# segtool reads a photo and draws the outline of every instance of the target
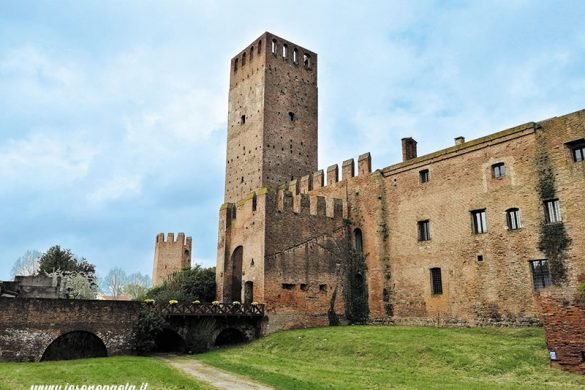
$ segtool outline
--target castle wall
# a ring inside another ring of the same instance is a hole
[[[174,273],[191,267],[192,237],[185,237],[185,233],[179,233],[175,241],[174,233],[169,233],[166,240],[163,233],[159,233],[156,238],[155,243],[154,268],[153,271],[153,286],[157,286],[161,284]]]
[[[280,191],[277,197],[268,199],[266,219],[265,293],[266,308],[269,318],[270,330],[329,325],[328,311],[332,306],[336,314],[343,318],[345,314],[344,295],[344,269],[348,252],[346,232],[346,226],[343,219],[343,206],[340,200],[328,199],[303,195],[293,196],[289,191]]]

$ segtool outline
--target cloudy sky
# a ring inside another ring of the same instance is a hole
[[[323,167],[371,151],[375,170],[400,161],[400,138],[412,135],[419,143],[419,156],[451,145],[460,134],[469,140],[522,123],[540,120],[585,108],[585,1],[512,0],[492,1],[284,1],[63,1],[1,0],[0,5],[0,280],[8,279],[11,266],[27,249],[45,250],[57,243],[96,264],[100,275],[117,265],[129,272],[151,273],[155,235],[159,232],[184,232],[193,237],[193,260],[207,266],[215,263],[218,207],[222,203],[228,91],[229,59],[267,30],[319,53],[319,167]]]

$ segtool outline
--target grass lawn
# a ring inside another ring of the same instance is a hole
[[[109,358],[100,358],[53,362],[31,363],[0,363],[0,390],[28,389],[34,384],[63,385],[64,390],[66,383],[81,386],[85,384],[105,385],[124,384],[136,385],[139,390],[141,383],[149,383],[148,390],[169,389],[209,389],[211,388],[194,380],[171,368],[165,363],[157,358],[141,357],[113,357]]]
[[[585,377],[549,368],[543,330],[539,328],[475,328],[467,329],[363,326],[310,329],[277,333],[247,345],[215,351],[193,357],[212,365],[247,376],[282,389],[385,389],[389,388],[420,389],[585,389]]]

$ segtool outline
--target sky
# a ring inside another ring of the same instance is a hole
[[[229,59],[267,30],[319,54],[319,168],[323,168],[370,151],[375,170],[401,161],[400,139],[407,136],[417,139],[420,156],[452,145],[457,135],[469,140],[530,121],[536,121],[585,109],[585,2],[560,0],[424,1],[219,1],[1,0],[0,5],[0,280],[8,280],[13,262],[28,250],[44,251],[57,244],[94,263],[102,277],[113,267],[151,275],[156,233],[183,232],[193,237],[193,262],[208,266],[215,265],[219,206],[223,203]]]

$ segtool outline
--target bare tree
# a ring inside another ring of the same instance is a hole
[[[27,250],[24,255],[18,258],[13,265],[11,272],[11,277],[13,278],[18,275],[21,276],[29,276],[37,274],[39,270],[39,260],[43,254],[36,250]]]
[[[127,283],[127,276],[124,270],[118,267],[115,267],[110,270],[102,282],[102,290],[110,295],[115,298],[119,297],[122,293],[123,286]]]

